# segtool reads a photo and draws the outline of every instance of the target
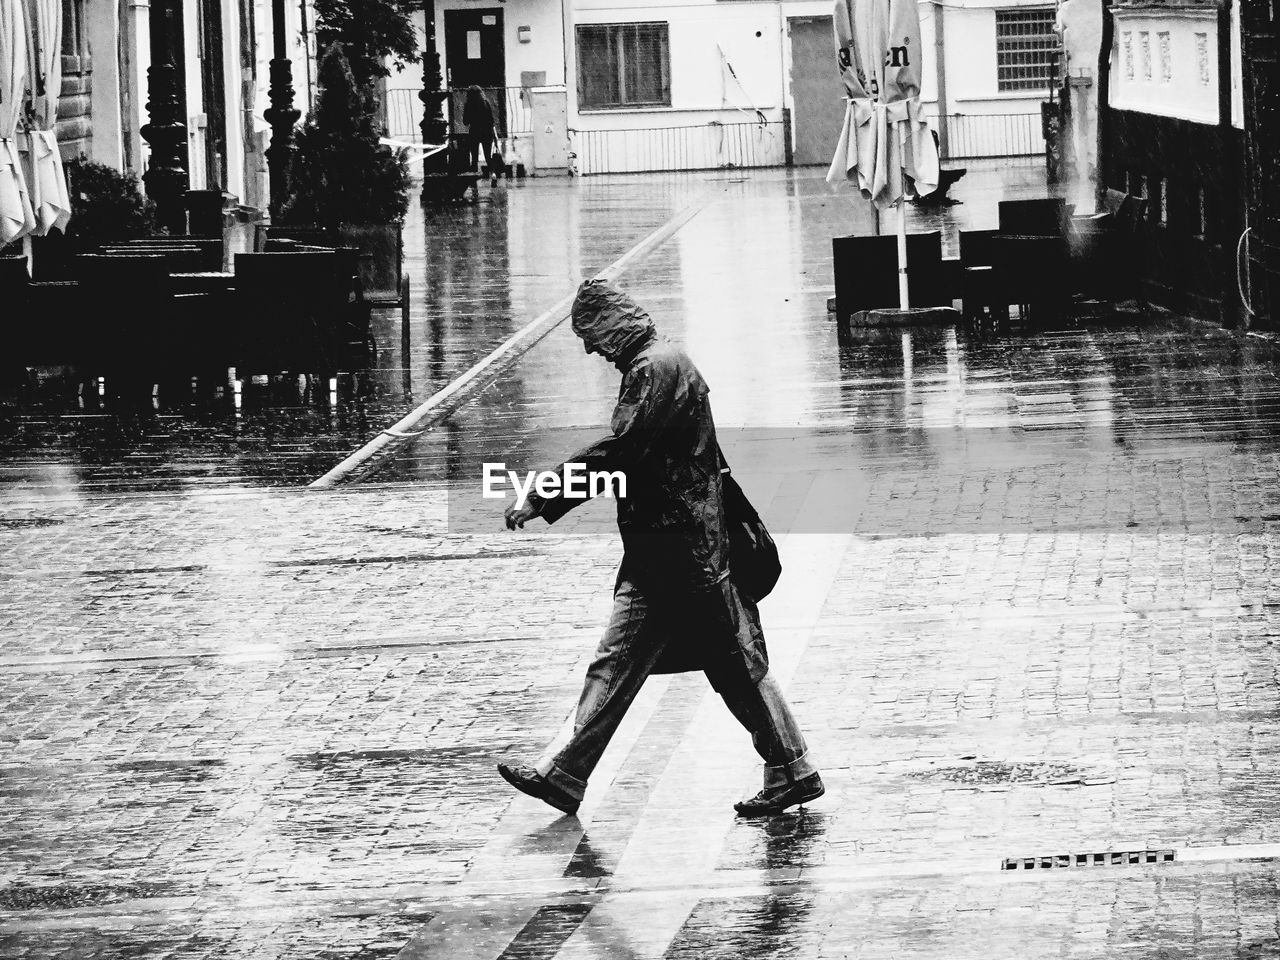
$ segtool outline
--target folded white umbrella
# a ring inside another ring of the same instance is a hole
[[[937,187],[939,167],[937,151],[919,102],[923,56],[917,0],[835,0],[833,20],[838,65],[848,101],[843,126],[826,180],[832,183],[853,183],[880,211],[898,205],[900,305],[907,308],[904,200],[931,192]]]
[[[25,4],[31,39],[31,68],[27,82],[33,106],[34,125],[29,132],[28,184],[36,225],[33,233],[44,236],[52,229],[63,230],[71,217],[70,199],[56,135],[56,121],[61,82],[62,6],[60,0],[22,0]]]
[[[904,198],[930,193],[938,184],[938,156],[928,124],[923,116],[919,99],[922,69],[919,15],[916,0],[836,0],[833,20],[840,73],[848,99],[844,124],[827,179],[831,182],[852,181],[879,209],[887,209]]]
[[[22,237],[34,229],[36,222],[31,206],[16,139],[17,124],[21,111],[28,58],[27,31],[21,0],[0,0],[0,246]]]

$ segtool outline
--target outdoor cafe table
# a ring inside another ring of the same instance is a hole
[[[205,271],[201,272],[178,272],[170,274],[179,292],[188,293],[212,293],[227,292],[232,288],[234,281],[234,274],[229,272],[215,271]]]

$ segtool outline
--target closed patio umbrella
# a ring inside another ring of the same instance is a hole
[[[16,129],[21,112],[28,59],[28,42],[22,0],[0,0],[0,246],[26,235],[34,228],[35,222],[17,146]]]
[[[919,99],[923,61],[917,0],[836,0],[833,19],[838,63],[848,102],[844,122],[827,178],[830,183],[853,182],[878,211],[898,206],[898,250],[900,307],[908,308],[906,263],[905,200],[932,192],[938,184],[938,155],[929,127],[923,116]]]
[[[36,224],[33,234],[45,235],[52,229],[64,230],[71,214],[69,195],[55,130],[61,84],[62,0],[24,0],[30,30],[32,67],[27,79],[33,110],[33,125],[29,133],[28,186]]]

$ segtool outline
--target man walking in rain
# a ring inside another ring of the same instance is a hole
[[[755,796],[734,805],[740,816],[767,816],[820,797],[825,790],[794,717],[770,669],[755,602],[739,592],[731,576],[720,454],[705,381],[688,356],[657,333],[648,314],[626,295],[597,280],[582,284],[572,307],[572,326],[588,353],[599,353],[624,375],[609,434],[566,460],[589,471],[622,471],[627,479],[626,496],[618,498],[618,523],[625,551],[616,581],[612,615],[587,674],[569,741],[535,766],[498,764],[499,773],[514,787],[570,815],[577,811],[591,774],[630,705],[650,673],[700,669],[748,733],[764,763],[764,786]],[[531,494],[525,504],[509,506],[505,518],[509,530],[537,517],[553,523],[584,499]]]

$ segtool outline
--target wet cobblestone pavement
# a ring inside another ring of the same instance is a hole
[[[786,573],[762,608],[773,660],[818,758],[829,794],[809,809],[762,821],[735,820],[731,803],[757,788],[754,753],[700,676],[655,677],[641,695],[572,819],[511,792],[492,770],[496,760],[532,757],[563,723],[606,614],[618,547],[607,503],[584,507],[555,530],[499,531],[500,506],[459,495],[481,458],[532,468],[607,416],[617,375],[559,329],[446,427],[417,441],[376,482],[329,492],[253,487],[253,477],[296,478],[365,438],[338,430],[285,466],[134,490],[120,475],[5,451],[0,512],[0,957],[247,958],[1228,957],[1280,957],[1280,654],[1280,455],[1275,351],[1268,342],[1156,317],[992,341],[948,328],[837,338],[827,316],[829,237],[845,211],[814,180],[742,175],[623,282],[669,333],[687,343],[709,380],[728,455],[780,538]],[[634,209],[638,235],[682,205],[695,180],[602,181],[608,208]],[[508,311],[523,318],[563,295],[574,278],[546,267]],[[1047,867],[1059,855],[1170,850],[1171,863]],[[989,215],[977,193],[947,216],[979,227]],[[448,288],[457,302],[486,297],[492,276]],[[593,236],[578,219],[564,228],[585,249]],[[471,242],[487,244],[483,208]]]

